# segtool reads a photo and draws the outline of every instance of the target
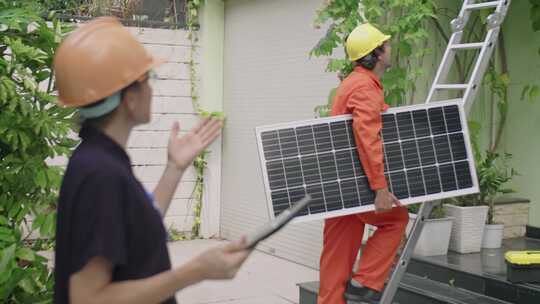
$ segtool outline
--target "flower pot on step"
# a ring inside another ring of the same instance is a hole
[[[454,218],[453,223],[449,246],[449,249],[461,253],[467,253],[480,252],[482,241],[488,210],[488,206],[459,207],[459,206],[444,204],[444,211],[447,216]]]
[[[433,219],[427,219],[424,224],[422,231],[415,247],[414,254],[418,256],[429,256],[446,255],[448,250],[450,238],[454,218],[446,217],[445,218]],[[416,214],[410,214],[409,224],[407,230],[407,234],[409,234],[416,219]]]
[[[488,224],[490,225],[485,225],[482,243],[482,248],[500,248],[502,244],[503,235],[504,229],[504,225],[502,224]]]

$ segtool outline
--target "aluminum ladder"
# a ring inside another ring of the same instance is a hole
[[[452,33],[442,59],[427,97],[425,103],[435,102],[434,97],[437,92],[445,90],[452,91],[458,90],[463,92],[460,102],[468,113],[479,88],[497,41],[500,27],[506,16],[511,0],[504,0],[484,2],[480,2],[473,0],[465,0],[457,18],[451,21]],[[435,202],[423,202],[404,248],[384,291],[379,304],[392,304],[400,282],[404,275],[425,222],[434,207]],[[478,48],[480,51],[473,64],[473,68],[468,81],[462,84],[451,84],[445,83],[458,51],[463,50],[473,50]],[[487,18],[487,33],[483,41],[472,43],[461,43],[464,30],[472,11],[484,9],[495,9]]]

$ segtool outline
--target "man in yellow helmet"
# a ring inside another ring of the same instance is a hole
[[[389,192],[384,172],[383,146],[380,134],[382,123],[381,113],[390,107],[384,102],[383,87],[379,79],[390,65],[391,51],[389,43],[390,36],[384,34],[370,24],[366,23],[358,26],[351,32],[346,41],[346,49],[349,59],[355,63],[354,71],[342,81],[334,97],[331,115],[353,114],[353,129],[359,157],[370,186],[376,195],[366,199],[374,201],[376,211],[327,219],[324,228],[324,242],[320,262],[320,287],[318,304],[344,304],[346,299],[349,303],[378,303],[387,277],[393,263],[408,221],[408,213],[393,194]],[[355,273],[351,274],[362,240],[365,224],[377,226],[375,234],[368,240],[363,249],[358,269]]]
[[[75,107],[84,120],[80,133],[82,141],[70,158],[61,187],[58,206],[55,260],[55,277],[54,304],[79,303],[145,303],[176,303],[174,294],[179,290],[207,279],[231,279],[249,255],[244,241],[238,241],[206,251],[179,267],[172,270],[166,242],[166,232],[162,218],[167,211],[182,175],[195,157],[220,135],[221,121],[207,118],[183,136],[179,136],[179,124],[175,123],[170,134],[167,151],[167,162],[162,176],[153,193],[147,193],[135,176],[126,149],[130,133],[134,127],[150,121],[152,88],[149,82],[151,70],[162,63],[147,52],[144,48],[116,19],[108,17],[96,19],[81,26],[65,39],[55,54],[54,67],[60,102],[65,106]]]

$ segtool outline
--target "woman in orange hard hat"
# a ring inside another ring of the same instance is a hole
[[[408,213],[406,208],[402,207],[394,195],[389,192],[384,173],[384,164],[383,149],[380,133],[382,126],[381,113],[388,109],[388,105],[384,102],[383,88],[379,79],[390,65],[390,46],[388,42],[390,36],[384,34],[370,24],[366,23],[358,26],[351,32],[346,41],[346,49],[349,59],[355,63],[354,71],[342,81],[336,92],[332,107],[331,115],[353,114],[353,130],[360,160],[369,182],[370,187],[375,193],[375,211],[327,219],[324,226],[324,240],[320,263],[320,289],[317,304],[338,304],[347,301],[351,303],[378,303],[387,277],[394,260],[408,221]],[[377,229],[364,246],[357,271],[351,274],[361,244],[365,224],[375,225]]]
[[[162,219],[168,208],[182,175],[195,157],[220,135],[221,120],[206,118],[185,135],[179,138],[179,124],[175,123],[170,134],[167,165],[153,193],[148,193],[134,176],[126,148],[130,132],[135,126],[149,122],[152,90],[149,81],[152,69],[162,63],[146,52],[142,46],[115,18],[98,18],[80,27],[67,37],[56,52],[54,67],[60,103],[68,107],[76,107],[79,114],[84,120],[79,136],[83,139],[69,160],[60,192],[58,208],[56,241],[54,302],[60,304],[71,303],[175,303],[174,292],[207,279],[221,279],[232,278],[249,254],[244,241],[235,242],[208,250],[180,267],[172,270],[166,243],[166,232]]]

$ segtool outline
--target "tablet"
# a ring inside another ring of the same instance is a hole
[[[307,195],[302,199],[294,204],[293,206],[279,214],[276,218],[266,225],[262,227],[254,233],[247,237],[247,248],[252,249],[261,241],[267,238],[282,228],[296,216],[301,211],[307,207],[311,201],[311,196]]]

